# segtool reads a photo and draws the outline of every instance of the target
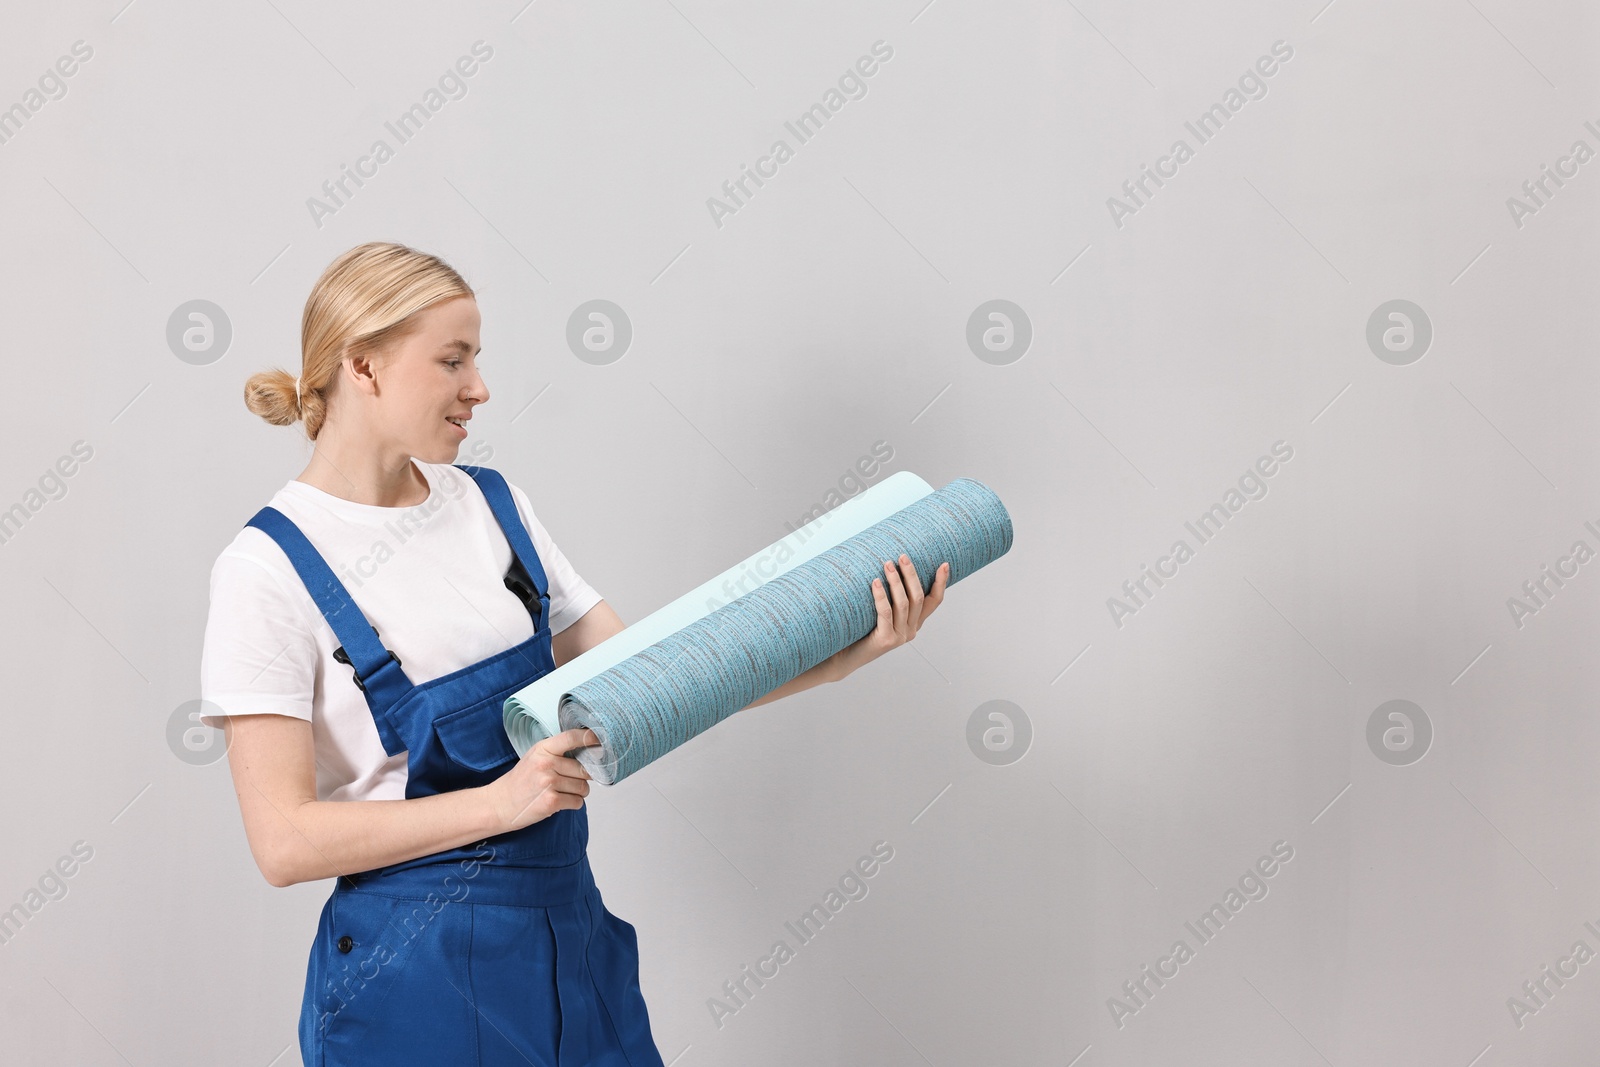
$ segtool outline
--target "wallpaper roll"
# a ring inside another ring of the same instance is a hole
[[[901,470],[843,502],[770,545],[513,694],[504,702],[503,719],[508,736],[519,756],[540,740],[560,732],[559,707],[562,698],[576,687],[704,617],[725,604],[835,546],[935,491],[927,482],[911,472]]]
[[[949,561],[951,586],[1008,552],[1014,539],[1011,518],[996,494],[978,481],[962,477],[927,495],[563,693],[558,706],[560,728],[588,727],[601,742],[575,754],[596,783],[614,784],[868,634],[877,624],[871,581],[884,576],[883,563],[905,553],[913,560],[926,594],[941,562]]]

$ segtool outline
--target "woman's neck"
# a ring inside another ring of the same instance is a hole
[[[326,448],[320,438],[307,466],[296,479],[337,497],[365,505],[400,508],[416,506],[426,500],[430,493],[430,485],[410,457],[381,457],[370,452],[351,454],[349,450],[336,448],[331,441]]]

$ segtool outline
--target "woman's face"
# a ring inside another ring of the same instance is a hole
[[[417,314],[419,327],[395,346],[387,360],[378,363],[376,371],[382,424],[380,430],[390,447],[428,463],[453,463],[467,431],[449,420],[469,420],[475,407],[489,399],[489,392],[476,367],[476,355],[480,347],[480,315],[475,299],[463,296],[442,301]]]

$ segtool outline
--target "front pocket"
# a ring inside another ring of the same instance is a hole
[[[319,937],[321,987],[314,998],[318,1013],[317,1028],[342,1040],[352,1032],[362,1032],[379,1016],[385,1001],[412,959],[412,951],[433,920],[436,909],[427,902],[366,893],[336,894],[326,930]],[[342,938],[349,938],[350,951],[344,953],[339,947]]]

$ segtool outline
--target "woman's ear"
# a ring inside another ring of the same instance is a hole
[[[371,352],[360,352],[347,355],[341,362],[341,376],[353,383],[354,387],[369,395],[374,394],[376,387],[376,365]]]

